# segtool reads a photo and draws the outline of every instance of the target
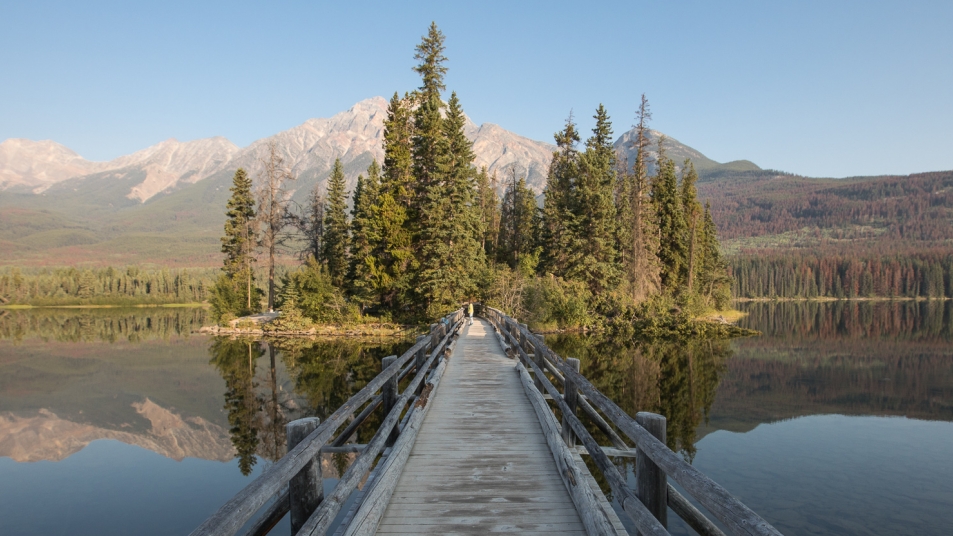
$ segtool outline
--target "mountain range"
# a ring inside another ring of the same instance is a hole
[[[373,97],[329,118],[311,119],[298,126],[254,142],[242,149],[221,136],[185,142],[171,139],[107,162],[91,162],[56,142],[10,139],[0,142],[0,256],[6,264],[30,265],[87,263],[112,264],[151,262],[176,265],[216,265],[224,208],[234,171],[242,166],[256,178],[269,145],[273,143],[296,179],[292,187],[292,199],[302,204],[314,187],[323,188],[335,158],[343,163],[350,191],[372,160],[383,161],[383,127],[388,103],[383,97]],[[468,119],[464,131],[473,144],[476,167],[485,167],[499,179],[498,188],[514,174],[524,177],[535,192],[543,192],[554,145],[518,135],[490,122],[478,126]],[[746,161],[720,164],[669,137],[664,145],[670,157],[679,162],[690,157],[702,174],[735,170],[758,170],[758,166]],[[633,131],[623,133],[615,144],[621,155],[630,153]],[[662,134],[651,131],[653,142]]]

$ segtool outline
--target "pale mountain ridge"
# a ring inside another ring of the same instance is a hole
[[[35,141],[19,138],[12,138],[0,142],[0,190],[16,187],[23,187],[42,190],[53,184],[70,178],[95,172],[97,163],[88,161],[67,147],[50,140]]]
[[[144,202],[159,194],[205,179],[224,170],[232,171],[243,166],[254,178],[259,175],[270,144],[274,143],[285,164],[299,180],[299,188],[323,182],[335,159],[340,159],[347,170],[348,187],[353,188],[357,176],[371,159],[383,162],[383,140],[388,101],[380,96],[357,102],[352,108],[328,118],[311,119],[295,127],[256,141],[241,149],[222,136],[185,142],[170,139],[131,154],[106,162],[90,162],[66,147],[51,141],[35,142],[27,140],[11,139],[0,144],[0,190],[18,186],[30,188],[36,194],[44,192],[54,185],[69,180],[76,181],[94,175],[112,180],[128,179],[135,181],[125,197]],[[475,164],[502,178],[515,169],[519,175],[525,176],[533,190],[542,191],[554,146],[517,135],[491,123],[477,126],[468,117],[464,133],[474,142]],[[355,169],[352,163],[363,167]],[[78,183],[72,189],[82,188]]]
[[[383,140],[388,101],[380,96],[359,101],[348,110],[328,118],[310,119],[299,125],[239,148],[223,136],[183,142],[171,139],[108,162],[90,162],[64,146],[51,141],[12,139],[0,143],[0,189],[28,189],[37,195],[62,182],[61,192],[79,192],[91,188],[111,188],[128,199],[141,203],[224,172],[230,173],[242,166],[257,180],[270,144],[274,143],[285,164],[299,180],[290,187],[302,194],[324,184],[335,159],[340,159],[345,168],[348,189],[353,189],[358,174],[363,172],[372,159],[383,162]],[[540,194],[545,187],[549,166],[555,146],[518,135],[490,122],[478,126],[467,117],[464,134],[473,142],[476,167],[485,167],[502,183],[515,174],[526,178],[529,187]],[[732,171],[757,170],[757,166],[747,161],[720,164],[669,137],[666,146],[669,156],[679,164],[686,158],[691,158],[700,172],[724,169]],[[621,135],[614,145],[622,157],[634,162],[634,129]],[[650,130],[650,159],[655,157],[656,141],[663,134]]]

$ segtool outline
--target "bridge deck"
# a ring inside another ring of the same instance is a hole
[[[506,357],[489,323],[475,318],[473,326],[466,327],[449,361],[440,388],[424,421],[413,449],[378,529],[378,534],[483,534],[489,532],[531,534],[586,534],[583,524],[559,475],[539,422],[514,370],[514,361]]]

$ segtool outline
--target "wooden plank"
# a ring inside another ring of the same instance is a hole
[[[377,530],[378,534],[481,534],[496,532],[531,534],[585,534],[582,522],[560,477],[552,456],[548,454],[542,428],[513,371],[513,361],[506,357],[487,322],[476,318],[473,325],[466,327],[449,360],[440,391],[424,420],[419,435]]]

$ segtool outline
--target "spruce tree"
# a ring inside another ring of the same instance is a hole
[[[544,193],[544,204],[541,218],[540,243],[542,248],[539,269],[541,273],[550,273],[560,277],[564,276],[568,265],[567,252],[570,239],[570,229],[573,224],[574,214],[571,207],[579,164],[579,156],[576,146],[580,139],[571,113],[563,130],[554,134],[556,145],[548,174],[547,187]]]
[[[376,249],[374,266],[372,271],[376,281],[380,301],[387,310],[397,314],[412,294],[415,263],[413,240],[417,227],[417,221],[408,217],[417,195],[413,173],[413,120],[410,108],[411,98],[407,95],[401,100],[396,92],[390,102],[384,125],[384,168],[382,174],[376,214],[376,227],[380,232],[380,241]]]
[[[686,236],[684,240],[686,247],[686,256],[685,271],[683,278],[688,292],[693,292],[694,283],[698,267],[696,260],[698,249],[698,228],[701,223],[702,208],[697,199],[697,191],[696,184],[698,180],[698,176],[693,164],[690,160],[686,159],[683,166],[683,172],[681,188],[681,197],[682,209],[686,223]]]
[[[665,293],[673,295],[679,293],[679,287],[686,262],[686,249],[684,241],[687,229],[682,208],[681,198],[678,189],[678,181],[674,162],[664,154],[664,137],[659,139],[657,173],[651,184],[651,199],[656,212],[659,240],[657,255],[660,265],[660,278],[661,290]]]
[[[222,275],[213,287],[211,300],[214,317],[219,318],[225,314],[243,316],[257,311],[261,293],[254,283],[254,251],[257,233],[255,215],[255,199],[252,193],[252,181],[243,168],[239,168],[233,177],[232,194],[227,203],[226,220],[222,240],[222,251],[225,255]]]
[[[431,317],[442,314],[475,292],[475,274],[486,262],[479,240],[479,215],[475,206],[474,173],[472,144],[464,135],[465,117],[456,94],[453,93],[448,103],[446,117],[442,123],[436,172],[426,191],[426,196],[420,216],[421,229],[419,239],[421,269],[418,279],[418,289]]]
[[[347,249],[349,238],[349,232],[346,208],[346,201],[345,180],[343,167],[339,159],[335,159],[328,182],[327,196],[325,212],[322,260],[327,267],[332,283],[339,288],[343,288],[348,266]]]
[[[594,117],[596,121],[592,136],[586,141],[586,151],[581,155],[578,175],[572,197],[571,210],[574,216],[571,224],[566,276],[570,279],[584,282],[595,296],[618,285],[621,269],[618,261],[617,228],[615,198],[616,179],[615,174],[615,155],[613,145],[611,124],[604,107],[600,104]]]
[[[348,274],[348,286],[349,292],[362,309],[375,306],[379,297],[379,292],[373,272],[380,262],[377,257],[381,236],[378,217],[380,190],[380,169],[375,159],[369,167],[367,178],[360,176],[354,193],[351,228],[350,264]]]
[[[721,255],[719,242],[717,238],[717,229],[713,221],[710,208],[710,204],[706,202],[704,207],[699,242],[700,250],[699,254],[698,293],[704,297],[708,304],[720,309],[727,307],[731,296],[731,289],[732,281],[727,272],[728,266]]]

